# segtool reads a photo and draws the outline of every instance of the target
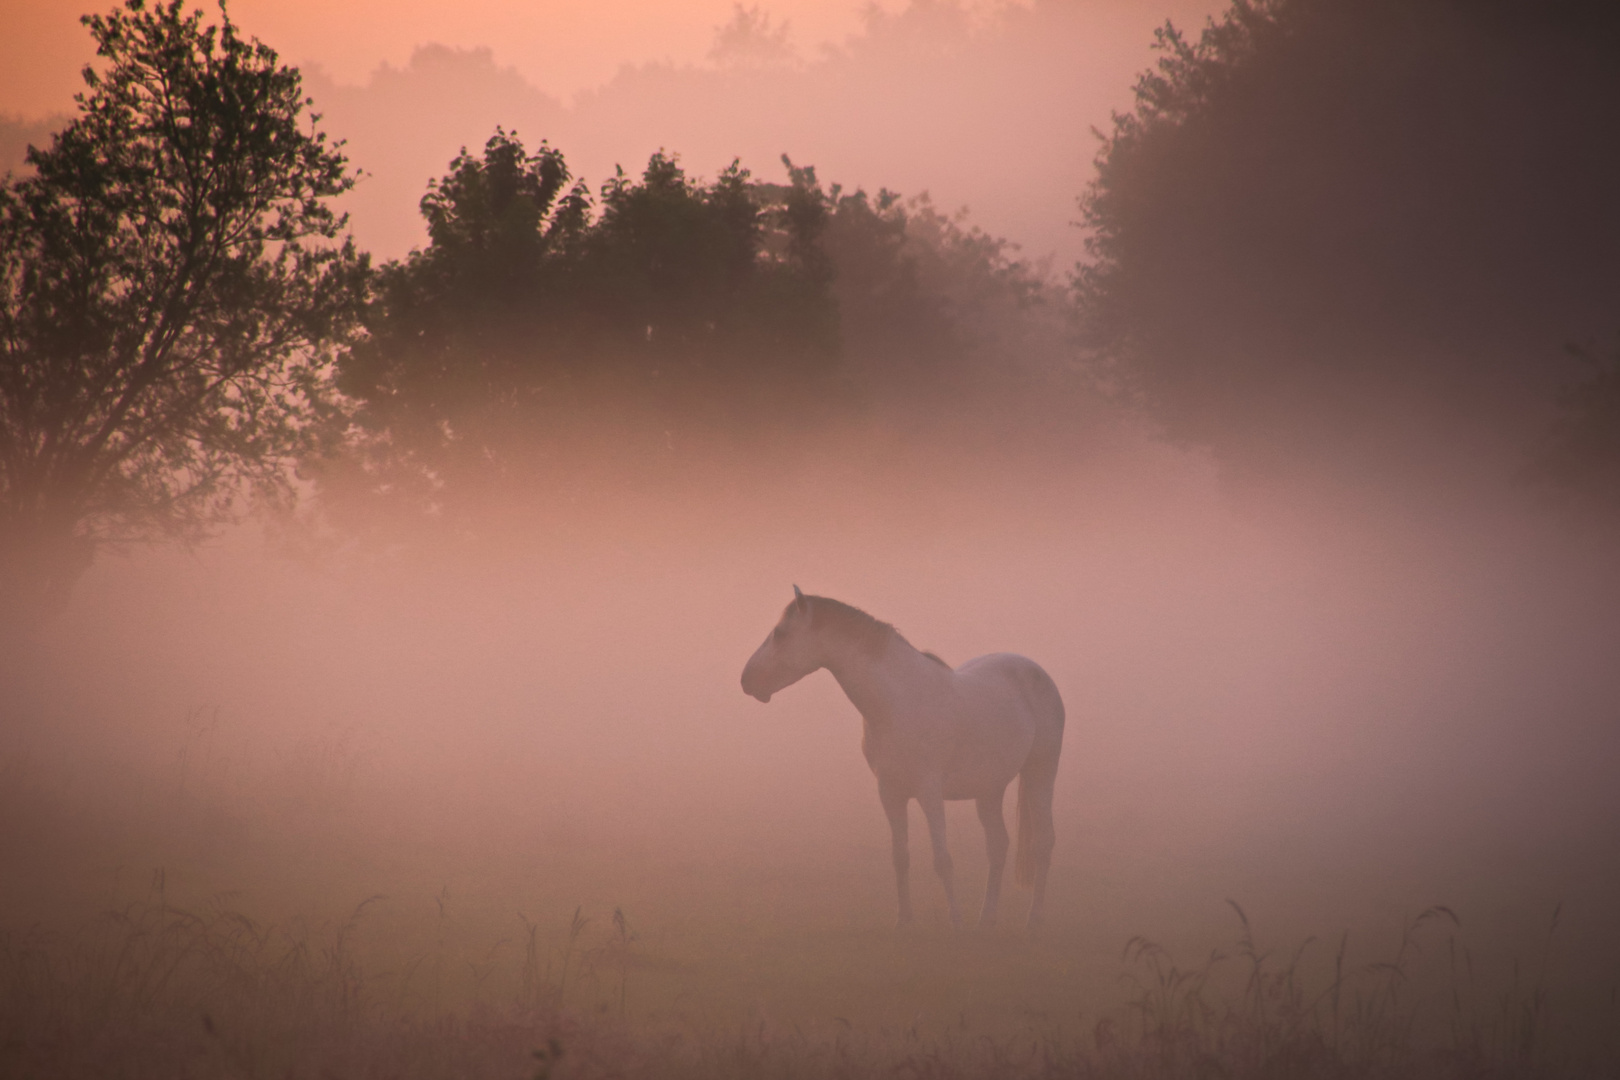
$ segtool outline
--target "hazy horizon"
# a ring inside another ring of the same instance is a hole
[[[522,9],[490,4],[466,20],[394,15],[417,38],[331,33],[330,21],[374,16],[370,8],[232,5],[232,19],[301,69],[326,132],[345,141],[352,164],[367,174],[343,203],[360,246],[381,258],[397,258],[426,240],[416,203],[463,146],[476,151],[500,124],[534,144],[548,139],[595,190],[620,165],[633,176],[659,148],[679,154],[693,174],[712,177],[737,157],[761,179],[782,180],[782,153],[848,188],[890,188],[910,197],[927,192],[945,213],[968,208],[970,223],[1020,244],[1032,260],[1054,256],[1059,272],[1082,253],[1076,206],[1098,145],[1091,131],[1108,129],[1112,110],[1128,108],[1135,75],[1152,64],[1152,31],[1169,19],[1193,31],[1221,6],[1205,0],[964,5],[933,1],[909,5],[758,5],[771,30],[787,29],[790,54],[714,53],[720,31],[744,6],[722,3],[675,9],[654,5],[657,19],[638,19],[605,7],[593,17],[566,8],[559,19],[592,31],[569,56],[584,67],[555,69],[525,50],[524,41],[555,41],[544,25],[524,31]],[[12,82],[0,82],[0,112],[31,121],[69,111],[91,43],[75,18],[53,8],[38,10],[10,42]]]

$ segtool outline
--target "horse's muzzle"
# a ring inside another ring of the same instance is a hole
[[[768,703],[772,695],[770,691],[754,689],[750,689],[746,673],[744,677],[741,681],[742,688],[745,694],[755,698],[763,703]]]

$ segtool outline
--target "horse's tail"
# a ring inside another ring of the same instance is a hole
[[[1037,720],[1037,731],[1032,749],[1020,773],[1018,789],[1018,823],[1015,860],[1015,879],[1021,887],[1033,887],[1037,882],[1037,870],[1048,866],[1054,844],[1053,798],[1065,718],[1063,703],[1055,685],[1042,669],[1032,664],[1025,674],[1023,690]]]

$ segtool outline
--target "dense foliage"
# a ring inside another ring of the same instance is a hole
[[[88,70],[77,114],[45,149],[28,152],[29,175],[0,182],[0,609],[32,621],[56,607],[102,545],[169,535],[193,535],[228,516],[245,486],[284,494],[290,462],[303,452],[320,409],[330,349],[344,334],[365,266],[351,248],[331,242],[343,224],[326,203],[351,185],[344,157],[308,123],[298,73],[257,40],[244,40],[227,18],[212,26],[174,1],[147,11],[142,0],[128,0],[125,9],[85,19],[104,63]]]
[[[904,402],[935,416],[972,403],[979,411],[1027,391],[1026,369],[1053,370],[1062,345],[1059,317],[1040,274],[1013,258],[1009,246],[942,216],[925,201],[823,188],[813,169],[787,162],[788,184],[760,183],[736,162],[711,181],[693,180],[671,154],[655,153],[638,179],[618,173],[595,196],[571,176],[561,152],[545,144],[531,154],[514,134],[498,130],[478,156],[464,151],[421,200],[430,244],[379,271],[365,339],[344,356],[339,383],[358,405],[352,451],[320,466],[328,490],[379,496],[404,509],[442,513],[473,495],[547,479],[574,482],[609,456],[644,473],[679,468],[684,448],[712,440],[756,448]]]
[[[1565,343],[1609,338],[1619,328],[1620,144],[1600,134],[1620,129],[1620,69],[1613,61],[1620,6],[1526,0],[1239,0],[1195,42],[1170,26],[1159,32],[1160,64],[1139,80],[1134,110],[1115,119],[1083,205],[1093,256],[1077,277],[1087,338],[1174,438],[1212,447],[1229,462],[1267,470],[1314,459],[1402,474],[1426,458],[1497,451],[1509,463],[1550,413],[1558,382],[1570,378]]]
[[[515,137],[498,131],[478,158],[464,152],[421,201],[432,243],[405,260],[382,268],[368,325],[371,338],[347,355],[342,386],[363,403],[362,423],[409,442],[469,443],[481,455],[503,440],[512,423],[526,425],[608,395],[658,407],[697,406],[722,390],[771,382],[806,392],[825,392],[835,376],[836,330],[825,272],[812,253],[820,215],[804,212],[791,192],[777,213],[762,208],[744,170],[733,166],[709,185],[693,181],[669,155],[656,154],[638,183],[620,174],[603,186],[599,216],[583,184],[572,185],[561,153],[545,145],[530,155]]]

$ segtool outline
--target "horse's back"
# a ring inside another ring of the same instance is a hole
[[[1064,717],[1061,698],[1054,683],[1039,665],[1019,654],[999,653],[974,658],[955,669],[954,680],[961,705],[956,749],[947,786],[962,793],[947,797],[967,797],[977,794],[980,787],[1004,785],[1035,756],[1053,753],[1060,744]]]
[[[1061,696],[1054,682],[1041,666],[1023,655],[1010,653],[992,653],[969,660],[955,670],[965,692],[975,696],[979,693],[1005,694],[1018,703],[1040,727],[1054,727],[1060,733],[1063,727],[1065,712]]]

